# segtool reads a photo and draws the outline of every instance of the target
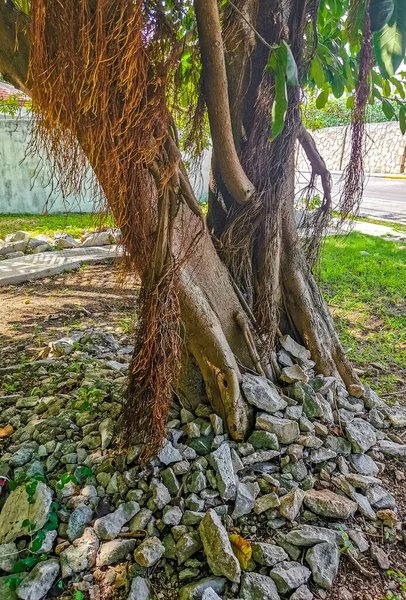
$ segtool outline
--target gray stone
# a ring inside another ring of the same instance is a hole
[[[71,513],[69,518],[68,527],[66,533],[69,540],[72,541],[82,536],[85,529],[92,519],[93,513],[93,509],[89,506],[80,506]]]
[[[51,504],[53,495],[52,490],[46,486],[43,482],[38,482],[35,492],[32,498],[33,502],[29,504],[29,497],[24,486],[17,487],[15,490],[11,491],[0,513],[0,544],[4,544],[15,540],[20,537],[29,534],[28,529],[21,524],[28,519],[34,527],[29,532],[33,534],[44,526],[48,519],[51,508]]]
[[[162,447],[158,453],[158,457],[161,462],[166,465],[181,462],[183,459],[182,455],[179,450],[175,448],[168,440],[165,440]]]
[[[265,450],[256,452],[247,456],[242,459],[243,466],[248,466],[256,463],[260,463],[267,462],[279,456],[280,456],[280,452],[275,450]]]
[[[305,361],[311,359],[311,354],[309,350],[299,344],[288,335],[284,335],[279,341],[283,349],[296,358]]]
[[[179,594],[179,600],[201,600],[202,597],[205,590],[210,589],[214,590],[216,593],[221,594],[223,593],[225,589],[226,579],[218,577],[208,577],[195,582],[194,582],[180,589]]]
[[[114,423],[112,419],[108,417],[101,422],[99,426],[99,431],[101,439],[101,445],[102,449],[106,449],[109,447],[114,436]]]
[[[153,494],[153,498],[154,502],[158,509],[164,508],[171,500],[171,496],[169,491],[163,483],[159,482],[156,482],[151,485],[151,487]]]
[[[314,596],[306,585],[302,585],[290,596],[289,600],[314,600]],[[341,598],[340,596],[340,600],[342,600]]]
[[[255,430],[248,439],[248,443],[249,443],[253,446],[255,450],[279,450],[279,444],[277,436],[273,433],[270,433],[266,431]]]
[[[239,482],[237,488],[237,492],[235,501],[234,510],[232,514],[232,518],[235,519],[252,512],[254,508],[256,499],[259,493],[259,485],[255,482],[246,482],[248,483]]]
[[[292,561],[285,561],[275,566],[270,572],[271,577],[275,582],[279,593],[285,594],[296,589],[308,581],[312,572],[307,567],[303,566],[299,563]]]
[[[257,542],[252,544],[252,556],[256,563],[260,565],[272,567],[278,563],[290,559],[284,549],[279,546],[273,544]]]
[[[134,552],[134,560],[140,565],[144,567],[150,567],[157,563],[164,554],[165,552],[165,547],[157,537],[153,536],[148,538],[142,542]]]
[[[0,545],[0,570],[5,571],[12,574],[14,565],[18,560],[19,558],[19,553],[16,545],[13,541],[9,543]]]
[[[270,577],[256,573],[243,572],[240,590],[240,596],[241,600],[280,600],[280,597],[278,593],[277,588],[274,582]]]
[[[312,512],[325,517],[343,519],[347,519],[355,513],[357,509],[357,504],[345,497],[334,493],[329,490],[309,490],[305,492],[304,503]]]
[[[324,443],[325,447],[333,451],[337,454],[347,456],[351,454],[351,444],[345,438],[328,435]]]
[[[309,549],[306,554],[306,560],[311,569],[313,578],[316,584],[325,589],[330,589],[338,571],[340,554],[337,545],[333,543],[324,542],[316,545]]]
[[[279,507],[280,502],[277,494],[273,492],[262,496],[258,498],[255,503],[254,510],[256,514],[260,514],[270,509]]]
[[[97,558],[96,565],[99,567],[110,565],[124,560],[128,554],[135,550],[136,541],[131,539],[127,540],[123,539],[116,539],[102,544]]]
[[[172,468],[168,467],[168,468],[160,472],[164,483],[172,497],[175,496],[179,493],[181,487],[179,481],[176,476]]]
[[[218,595],[212,588],[207,588],[203,593],[202,600],[221,600],[221,599]]]
[[[265,413],[261,413],[257,415],[256,424],[256,428],[276,434],[279,443],[286,444],[290,444],[296,442],[299,437],[299,428],[297,422],[277,417]]]
[[[347,438],[351,443],[354,453],[364,453],[374,446],[377,438],[374,429],[367,422],[362,419],[356,418],[346,425],[346,434]]]
[[[110,540],[115,538],[121,530],[124,525],[140,511],[140,505],[136,502],[132,501],[120,505],[116,511],[96,520],[94,524],[94,528],[99,538],[103,540]]]
[[[324,462],[326,462],[337,457],[337,453],[334,451],[327,448],[323,448],[316,449],[311,451],[310,456],[310,460],[311,462],[316,464]]]
[[[236,582],[240,582],[241,572],[240,565],[232,549],[227,532],[222,523],[220,518],[214,510],[210,509],[200,523],[199,530],[208,564],[213,574],[219,576],[224,576],[231,581]]]
[[[370,552],[373,559],[375,559],[381,569],[386,570],[390,569],[391,564],[388,555],[376,544],[371,544],[371,547]]]
[[[311,419],[319,418],[326,423],[332,424],[334,420],[332,409],[328,401],[324,397],[319,394],[315,394],[312,390],[306,390],[305,397],[303,403],[303,410],[306,416]]]
[[[308,378],[304,370],[300,366],[296,364],[296,365],[284,367],[280,375],[281,380],[287,383],[293,383],[298,381],[307,382]]]
[[[72,545],[70,546],[60,554],[60,559],[63,578],[85,571],[95,565],[97,553],[99,548],[99,540],[93,529],[89,527],[85,531],[82,537],[74,541]]]
[[[110,229],[106,231],[102,231],[86,234],[86,236],[81,243],[81,247],[89,247],[110,245],[116,243],[115,237],[112,230]]]
[[[242,377],[242,388],[247,401],[254,406],[259,409],[269,413],[273,413],[286,408],[287,404],[281,397],[275,385],[264,377],[256,376],[249,374],[244,374]]]
[[[28,240],[22,240],[17,242],[9,243],[4,244],[6,245],[0,246],[0,255],[6,255],[15,252],[25,252],[28,244]]]
[[[176,545],[176,555],[179,565],[181,565],[202,548],[202,543],[201,538],[199,532],[195,531],[194,532],[185,534],[181,536]]]
[[[33,450],[32,448],[21,446],[17,451],[11,458],[9,461],[9,465],[13,468],[20,467],[26,464],[31,460],[33,454]]]
[[[406,444],[401,445],[389,440],[380,440],[377,444],[380,451],[385,455],[393,457],[406,458]]]
[[[363,532],[361,532],[357,530],[351,529],[347,532],[351,540],[355,543],[358,548],[360,552],[366,552],[369,548],[369,543],[368,541],[362,533]]]
[[[290,521],[294,521],[299,513],[304,499],[305,493],[302,489],[298,488],[292,488],[288,494],[280,498],[280,503],[279,510],[280,514],[286,518]]]
[[[147,508],[143,507],[131,520],[129,524],[130,532],[134,533],[135,532],[141,530],[146,530],[147,526],[151,519],[153,512]]]
[[[129,595],[127,600],[153,600],[153,595],[151,592],[148,581],[142,577],[136,576],[132,581]]]
[[[336,543],[340,538],[339,533],[327,528],[308,525],[304,525],[299,529],[292,530],[288,532],[285,538],[286,542],[301,547],[309,547],[323,542]]]
[[[55,232],[54,235],[54,239],[58,247],[65,249],[79,247],[79,243],[77,242],[73,236],[68,233],[64,232]]]
[[[235,497],[237,488],[231,455],[230,448],[227,443],[223,443],[217,450],[210,454],[209,459],[211,466],[215,469],[217,485],[222,497],[225,501],[234,499]]]
[[[167,525],[176,526],[181,522],[183,514],[181,510],[178,506],[170,507],[166,506],[163,511],[163,515],[162,520]]]
[[[57,578],[60,571],[60,566],[57,560],[53,559],[37,563],[29,574],[24,579],[17,588],[17,596],[23,600],[40,600],[45,597]]]
[[[375,462],[370,456],[363,454],[352,454],[350,458],[351,463],[355,470],[359,473],[363,475],[375,477],[379,474],[379,468]]]
[[[365,490],[366,496],[371,505],[375,508],[380,510],[383,509],[391,509],[396,507],[396,501],[393,495],[391,494],[380,485],[379,484],[375,484],[370,486]]]

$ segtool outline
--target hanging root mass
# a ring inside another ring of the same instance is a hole
[[[124,441],[132,444],[136,438],[144,444],[144,458],[153,455],[161,444],[174,381],[177,376],[180,362],[180,313],[177,295],[177,261],[172,250],[173,225],[180,196],[175,153],[169,151],[170,121],[166,102],[167,84],[171,66],[171,51],[177,33],[167,29],[165,22],[154,15],[158,3],[152,1],[110,0],[37,0],[31,4],[31,70],[33,106],[36,113],[33,144],[44,148],[58,175],[62,191],[80,190],[88,175],[88,160],[95,172],[94,197],[107,203],[115,222],[122,232],[125,251],[125,269],[130,273],[137,272],[142,281],[139,312],[140,318],[124,414]]]

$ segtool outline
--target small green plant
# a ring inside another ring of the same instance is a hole
[[[389,570],[387,571],[387,575],[392,579],[399,584],[402,590],[404,596],[406,593],[406,575],[401,571],[397,569],[395,570]]]
[[[76,475],[67,472],[62,475],[60,479],[56,485],[56,488],[60,490],[64,488],[64,486],[71,482],[75,485],[79,483]],[[94,474],[91,468],[84,466],[76,470],[77,475],[81,478],[85,478],[90,477]]]
[[[97,401],[104,398],[105,394],[102,390],[100,390],[93,386],[88,388],[79,388],[79,397],[72,401],[72,408],[75,408],[82,412],[86,411],[93,407],[93,405],[97,403]]]
[[[5,382],[2,383],[2,387],[7,393],[11,393],[18,390],[20,387],[21,383],[20,381],[16,381],[11,384],[8,384]]]
[[[76,589],[74,599],[77,600],[82,600],[84,599],[84,595],[81,591],[77,590]]]
[[[355,551],[355,548],[350,539],[347,533],[341,525],[338,525],[337,529],[341,532],[344,542],[344,546],[340,549],[340,553],[344,553],[350,550]]]
[[[44,396],[44,392],[43,391],[40,387],[36,386],[35,387],[34,386],[30,392],[30,396],[35,396],[40,397]]]

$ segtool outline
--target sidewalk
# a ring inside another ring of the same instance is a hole
[[[17,258],[4,260],[0,262],[0,286],[19,283],[40,278],[48,277],[62,272],[79,268],[83,263],[94,263],[101,262],[107,259],[113,259],[119,257],[122,253],[120,249],[115,245],[107,246],[70,249],[59,251],[28,255]]]

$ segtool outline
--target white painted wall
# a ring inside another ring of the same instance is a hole
[[[33,156],[27,153],[30,131],[30,117],[22,115],[16,119],[0,114],[0,213],[14,214],[19,213],[28,213],[39,214],[46,210],[50,213],[71,212],[92,212],[93,201],[90,191],[84,193],[84,198],[80,200],[77,196],[71,195],[64,201],[60,192],[56,190],[56,182],[52,175],[49,164],[39,156]]]
[[[92,212],[93,206],[93,198],[90,190],[84,191],[82,199],[72,194],[64,201],[57,187],[56,180],[53,178],[49,164],[39,156],[34,156],[26,153],[30,137],[30,119],[28,115],[22,115],[16,119],[0,114],[0,213],[12,214],[25,213],[40,214],[45,211],[49,213],[74,212]],[[192,178],[193,186],[199,199],[207,198],[211,151],[204,156],[202,173]]]

